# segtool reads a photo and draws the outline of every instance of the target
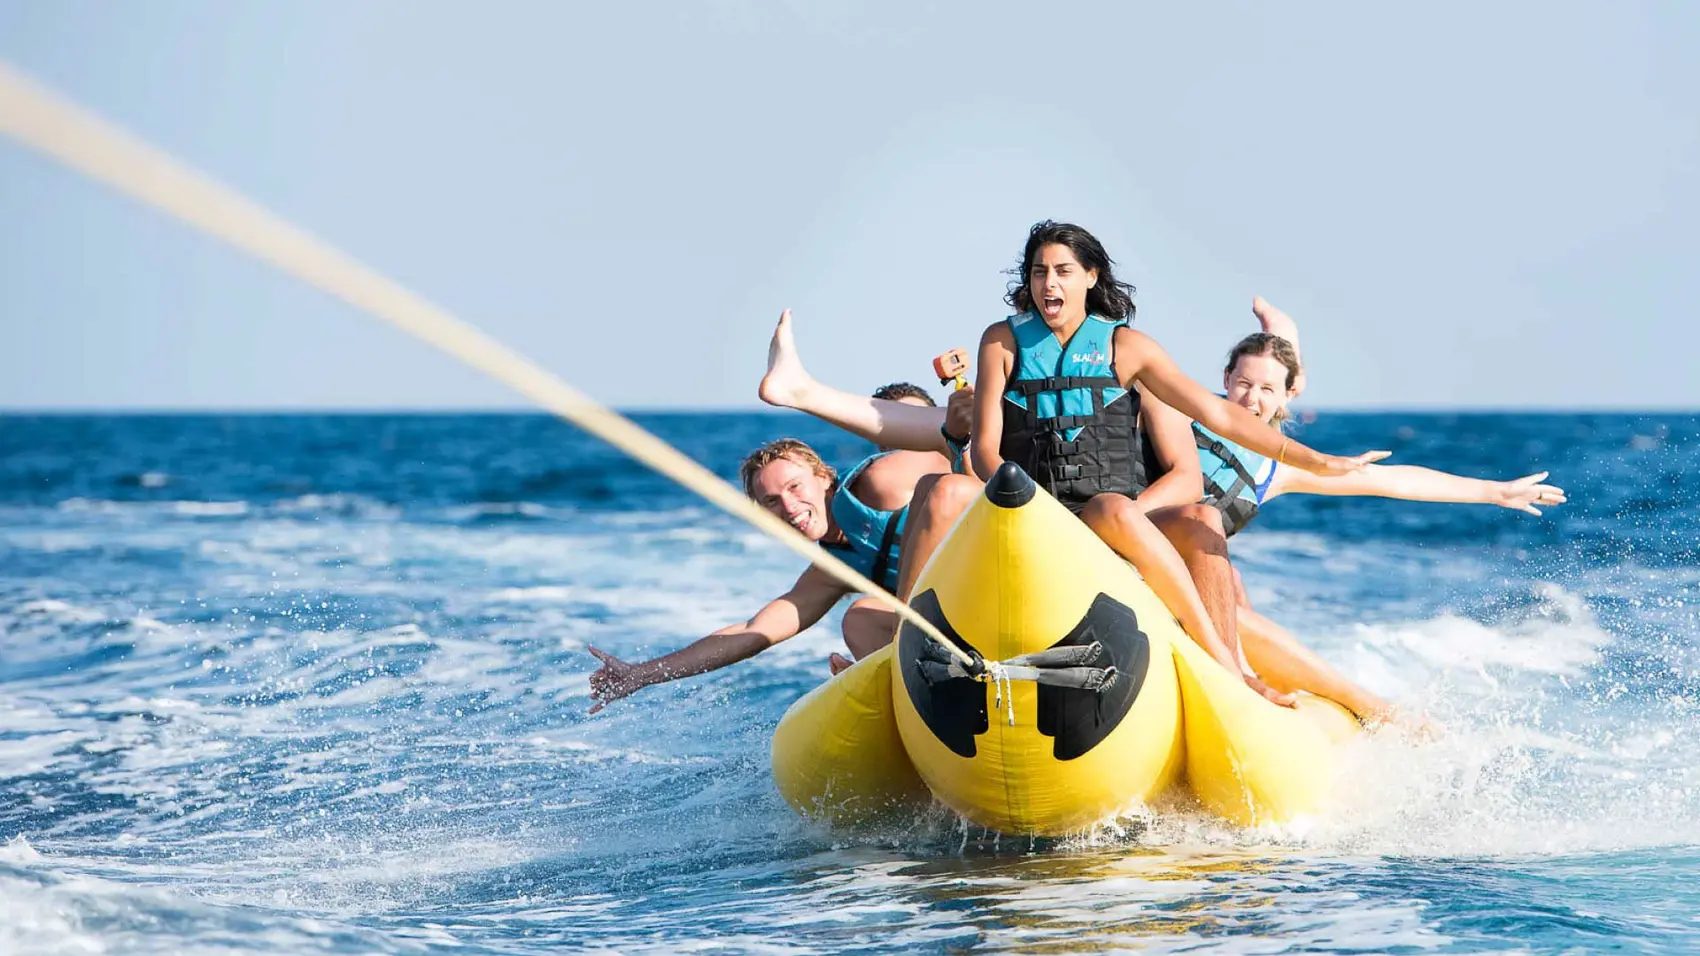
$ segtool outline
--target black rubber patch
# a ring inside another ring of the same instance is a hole
[[[974,738],[988,730],[987,685],[970,678],[955,678],[929,683],[921,674],[919,662],[931,639],[912,624],[904,622],[898,633],[896,651],[905,687],[918,715],[935,737],[957,755],[971,759],[977,752]],[[935,591],[929,590],[913,598],[910,606],[958,646],[972,653],[978,651],[960,638],[943,615]]]
[[[1038,730],[1043,735],[1055,738],[1052,754],[1060,761],[1072,760],[1087,753],[1106,738],[1126,716],[1143,685],[1150,665],[1150,641],[1140,628],[1132,609],[1101,592],[1073,631],[1052,646],[1080,646],[1098,642],[1103,650],[1089,666],[1102,667],[1114,664],[1117,673],[1112,684],[1097,691],[1077,690],[1041,684],[1038,690]]]

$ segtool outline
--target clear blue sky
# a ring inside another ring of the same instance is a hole
[[[1700,60],[1700,3],[1299,4],[655,3],[0,0],[0,55],[514,345],[600,399],[622,407],[752,406],[768,331],[782,307],[795,308],[804,357],[820,377],[854,389],[927,374],[928,359],[1002,316],[1005,275],[1034,219],[1070,219],[1095,230],[1139,289],[1140,321],[1189,371],[1214,385],[1222,353],[1250,326],[1249,299],[1260,292],[1299,318],[1317,406],[1700,407]],[[344,307],[3,141],[0,148],[0,407],[497,407],[519,398]]]

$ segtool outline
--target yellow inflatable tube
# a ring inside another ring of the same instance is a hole
[[[783,798],[805,816],[843,825],[869,824],[911,816],[930,805],[931,796],[909,758],[898,735],[891,699],[892,645],[888,645],[799,699],[787,712],[775,732],[772,748],[774,779]]]
[[[775,779],[784,798],[805,816],[852,824],[883,813],[908,812],[931,796],[974,823],[1006,834],[1059,835],[1074,832],[1183,786],[1220,817],[1245,826],[1284,822],[1322,809],[1331,782],[1335,743],[1357,727],[1350,715],[1331,702],[1309,697],[1296,711],[1269,704],[1192,642],[1133,570],[1017,467],[1007,463],[949,533],[918,579],[910,604],[956,643],[987,663],[986,674],[969,675],[913,626],[902,627],[894,643],[799,700],[782,719],[772,744]]]

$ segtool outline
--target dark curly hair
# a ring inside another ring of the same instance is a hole
[[[896,382],[881,387],[872,393],[872,398],[894,401],[910,398],[918,400],[930,407],[936,407],[936,402],[930,394],[922,387],[908,382]]]
[[[1132,299],[1136,291],[1133,285],[1116,279],[1112,270],[1113,263],[1101,243],[1088,231],[1077,225],[1046,220],[1032,226],[1019,269],[1010,273],[1017,277],[1010,285],[1004,301],[1023,313],[1034,308],[1030,284],[1031,271],[1038,251],[1046,245],[1060,244],[1068,247],[1082,266],[1097,273],[1097,284],[1087,292],[1088,313],[1118,320],[1133,321],[1136,309]]]

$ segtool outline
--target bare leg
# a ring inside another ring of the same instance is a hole
[[[900,600],[909,600],[914,584],[926,562],[958,518],[982,491],[983,483],[964,475],[944,474],[923,477],[916,485],[902,539],[899,572],[896,595]]]
[[[1235,610],[1238,602],[1234,572],[1230,563],[1220,512],[1209,505],[1196,503],[1154,510],[1148,513],[1150,520],[1164,535],[1179,554],[1196,588],[1208,616],[1224,643],[1235,657],[1242,660]]]
[[[906,601],[922,567],[960,514],[971,504],[982,488],[981,483],[965,475],[928,475],[917,482],[901,541],[899,575],[896,596]],[[862,598],[846,610],[842,628],[846,644],[857,661],[891,642],[897,631],[897,616],[869,598]],[[831,672],[834,676],[853,665],[851,660],[835,653],[828,658]]]
[[[1295,638],[1292,634],[1251,608],[1239,574],[1236,569],[1232,575],[1239,605],[1238,612],[1243,652],[1271,685],[1289,692],[1304,691],[1333,700],[1350,710],[1366,723],[1404,723],[1396,707],[1347,678]]]
[[[768,404],[802,411],[884,447],[904,450],[950,452],[939,430],[945,422],[946,410],[857,395],[827,386],[813,379],[802,364],[795,345],[789,309],[782,314],[769,346],[768,368],[758,390],[759,397]]]
[[[853,603],[845,612],[842,625],[842,632],[847,647],[856,661],[878,650],[890,642],[895,634],[897,619],[895,614],[872,598],[862,598]]]
[[[1082,520],[1119,554],[1133,564],[1166,607],[1178,618],[1184,630],[1220,664],[1245,679],[1248,685],[1273,702],[1290,706],[1291,700],[1266,685],[1242,668],[1237,654],[1229,649],[1217,633],[1181,558],[1162,533],[1131,499],[1119,494],[1101,494],[1093,499],[1082,513]]]
[[[1241,632],[1247,657],[1267,682],[1276,687],[1291,692],[1304,691],[1333,700],[1350,710],[1366,723],[1392,721],[1396,710],[1391,704],[1351,681],[1329,665],[1277,624],[1249,608],[1242,608],[1240,612]]]
[[[1180,555],[1212,623],[1235,658],[1247,683],[1268,699],[1284,706],[1294,706],[1297,700],[1286,689],[1271,686],[1249,660],[1241,640],[1237,611],[1242,593],[1238,575],[1230,563],[1220,511],[1208,505],[1196,503],[1156,510],[1148,515]]]
[[[1136,568],[1164,604],[1178,619],[1187,633],[1225,667],[1238,671],[1236,656],[1220,638],[1179,555],[1152,522],[1125,495],[1101,494],[1091,500],[1079,517],[1108,545]]]
[[[887,644],[893,639],[897,624],[896,615],[871,598],[862,598],[853,603],[846,611],[842,623],[842,632],[846,645],[853,657],[835,653],[829,654],[829,667],[831,674],[835,676]]]
[[[944,474],[924,476],[917,484],[910,503],[908,517],[901,540],[899,574],[896,596],[906,601],[921,568],[958,517],[971,504],[982,488],[980,482],[965,476]],[[845,612],[842,628],[845,644],[858,661],[894,640],[897,628],[897,616],[870,598],[861,598]],[[852,666],[853,661],[835,653],[829,657],[830,672],[835,675]]]

